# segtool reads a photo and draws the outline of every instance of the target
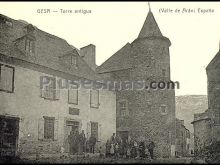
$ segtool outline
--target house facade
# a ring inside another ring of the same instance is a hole
[[[174,89],[154,90],[150,89],[140,89],[139,87],[135,88],[141,90],[128,89],[126,85],[123,87],[116,87],[117,116],[116,120],[117,132],[119,134],[126,140],[129,136],[138,141],[148,141],[153,140],[156,146],[155,149],[156,156],[161,157],[166,157],[175,156],[175,141],[176,137],[175,132],[176,132],[175,125],[176,120],[175,109],[175,93]],[[136,82],[143,81],[148,85],[155,80],[157,82],[162,81],[166,83],[170,81],[170,61],[169,48],[171,44],[170,40],[163,36],[151,11],[150,10],[138,37],[131,43],[126,44],[112,56],[100,66],[96,70],[104,79],[115,82],[128,83],[128,86],[132,85],[128,82]]]
[[[194,127],[195,137],[195,154],[198,154],[200,150],[208,149],[214,151],[220,152],[220,82],[220,70],[219,66],[220,60],[220,51],[218,51],[218,52],[208,65],[206,68],[207,77],[208,83],[208,108],[205,112],[197,114],[194,114],[194,120],[192,123]]]
[[[35,155],[41,153],[60,153],[62,147],[67,154],[69,150],[68,136],[71,130],[77,129],[80,132],[84,130],[86,137],[95,136],[97,140],[96,150],[100,146],[104,145],[106,141],[112,134],[116,132],[116,95],[114,91],[110,91],[106,89],[95,89],[92,84],[97,82],[99,76],[94,72],[95,62],[95,46],[91,44],[80,49],[79,50],[73,46],[68,44],[65,40],[45,32],[30,24],[27,24],[22,21],[14,20],[3,15],[0,15],[0,112],[1,136],[1,142],[0,153],[3,155],[9,152],[17,155],[26,156]]]

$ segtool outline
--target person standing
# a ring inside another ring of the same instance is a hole
[[[85,146],[86,138],[84,132],[84,130],[82,130],[82,131],[79,135],[79,153],[81,154],[85,152]]]
[[[113,143],[111,143],[110,153],[112,158],[114,157],[115,153],[115,147]]]
[[[131,156],[131,149],[129,145],[126,150],[126,156],[129,160]]]
[[[138,145],[137,141],[134,140],[134,158],[137,158],[138,156]]]
[[[74,153],[74,132],[75,131],[71,130],[70,135],[68,137],[69,149],[69,153],[72,154]]]
[[[90,136],[89,142],[90,148],[90,153],[94,153],[95,151],[95,145],[97,140],[96,139],[94,136]]]
[[[115,158],[119,158],[119,144],[117,142],[115,145]]]
[[[148,146],[148,150],[150,154],[151,159],[154,159],[154,153],[155,143],[154,142],[150,140],[150,142]]]
[[[106,145],[106,157],[110,157],[110,156],[111,152],[110,154],[111,146],[110,140],[107,140]]]
[[[113,135],[111,137],[111,143],[116,144],[116,134],[114,132]]]
[[[139,150],[140,156],[141,158],[145,158],[145,145],[143,141],[141,141],[139,145]]]
[[[73,142],[74,140],[74,145],[73,143],[74,147],[73,145],[74,149],[73,154],[77,154],[79,151],[79,145],[80,147],[79,142],[79,133],[78,129],[75,129],[74,134],[73,140],[74,138]]]
[[[117,144],[118,142],[119,146],[122,142],[122,140],[120,136],[118,135],[116,135],[115,140]]]

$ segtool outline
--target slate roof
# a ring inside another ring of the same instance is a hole
[[[132,50],[131,45],[132,44],[128,43],[125,45],[113,55],[100,66],[95,70],[99,73],[103,73],[111,71],[115,71],[120,70],[132,68],[133,60]]]
[[[163,37],[163,36],[155,19],[152,12],[150,10],[145,21],[139,34],[138,38],[142,38],[154,36],[157,37]]]
[[[215,69],[220,68],[220,49],[215,56],[210,62],[206,68],[206,70]]]
[[[96,71],[99,73],[104,73],[111,72],[119,70],[123,70],[132,68],[133,67],[134,55],[135,54],[132,48],[132,44],[128,43],[124,46],[107,60],[104,63],[98,67],[97,67]],[[133,41],[134,42],[137,40],[141,40],[145,38],[148,38],[149,40],[154,39],[158,39],[165,40],[169,42],[170,42],[169,39],[163,36],[157,24],[152,12],[150,11],[149,11],[145,21],[138,37],[138,38]]]
[[[79,53],[78,49],[73,46],[69,44],[63,39],[43,31],[34,26],[35,30],[34,29],[33,35],[35,38],[35,55],[26,55],[20,50],[15,46],[15,42],[25,36],[24,28],[28,24],[23,21],[15,20],[3,15],[0,15],[1,18],[5,18],[11,22],[12,22],[12,27],[8,27],[3,33],[7,36],[7,40],[0,44],[0,53],[9,56],[29,62],[50,68],[59,71],[79,77],[88,79],[95,80],[99,77],[78,54],[77,56],[78,62],[78,67],[64,65],[60,59],[64,55],[71,52],[75,54],[77,52]]]

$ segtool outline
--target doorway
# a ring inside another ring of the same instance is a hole
[[[118,133],[121,138],[123,143],[125,143],[128,139],[128,131],[118,131]]]
[[[19,118],[12,117],[0,116],[0,157],[15,157],[18,145],[19,126]]]
[[[77,135],[75,134],[74,133],[74,137],[71,137],[72,141],[70,142],[70,137],[71,131],[76,132],[78,132],[79,134],[80,124],[78,121],[68,120],[67,119],[65,126],[65,136],[64,134],[65,141],[64,139],[65,143],[64,146],[65,152],[71,153],[69,152],[75,152],[72,154],[76,154],[74,153],[78,152],[78,148],[77,145],[79,144],[72,144],[75,142],[73,142]],[[73,149],[74,151],[71,150],[70,143],[73,145],[72,147],[74,147]]]

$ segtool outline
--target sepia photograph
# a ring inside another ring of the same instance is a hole
[[[117,2],[113,1],[83,1],[69,2],[56,1],[46,2],[40,1],[14,2],[0,1],[0,163],[29,163],[33,164],[46,163],[55,164],[59,163],[68,164],[123,164],[127,163],[144,164],[156,163],[161,164],[179,163],[188,164],[207,164],[220,163],[220,20],[220,2],[184,2],[138,1]]]

